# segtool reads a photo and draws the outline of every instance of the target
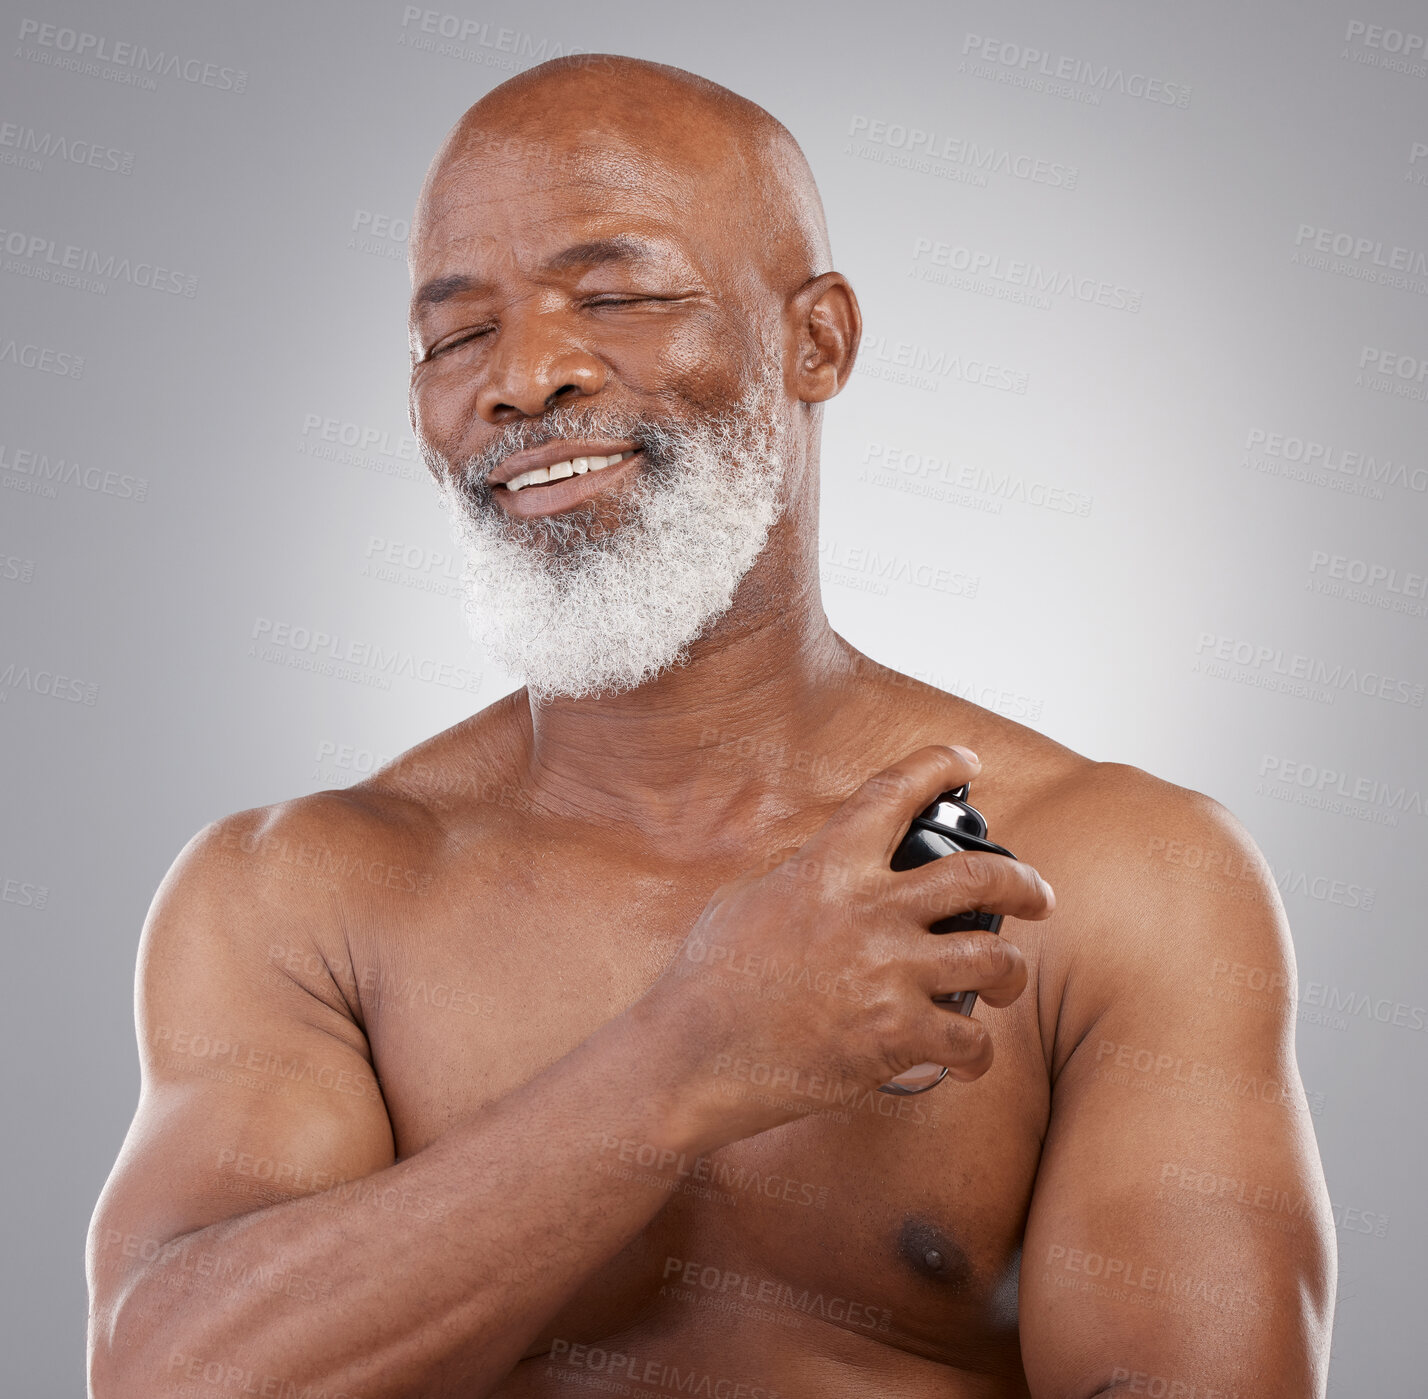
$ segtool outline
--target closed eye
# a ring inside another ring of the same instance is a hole
[[[484,327],[461,335],[454,339],[444,342],[433,349],[428,354],[428,359],[438,356],[487,334],[490,332],[490,327]]]
[[[588,307],[624,306],[645,303],[670,304],[685,300],[686,296],[678,294],[669,295],[649,294],[630,294],[620,295],[608,294],[588,299],[584,304]]]

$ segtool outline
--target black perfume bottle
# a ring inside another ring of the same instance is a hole
[[[967,802],[968,782],[956,789],[943,793],[915,818],[889,863],[893,871],[909,870],[958,851],[983,850],[1016,859],[1013,853],[987,839],[987,824],[982,814]],[[943,1066],[927,1062],[913,1067],[880,1088],[881,1092],[904,1096],[924,1092],[940,1083],[949,1070]],[[929,930],[936,934],[970,931],[1000,932],[1003,914],[971,910],[933,922]],[[969,1016],[978,997],[975,990],[935,997],[937,1003]]]

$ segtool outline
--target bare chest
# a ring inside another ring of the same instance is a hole
[[[946,1081],[926,1094],[905,1098],[814,1080],[792,1088],[806,1100],[806,1117],[673,1166],[666,1204],[637,1238],[587,1281],[530,1352],[652,1330],[662,1336],[743,1336],[762,1328],[785,1345],[862,1337],[949,1364],[995,1365],[998,1352],[1016,1353],[1016,1282],[1020,1243],[1049,1108],[1049,1092],[1036,1022],[1035,965],[1022,1000],[1006,1010],[976,1009],[993,1032],[997,1056],[990,1072],[973,1085]],[[374,930],[358,969],[368,1034],[401,1156],[411,1155],[483,1105],[520,1088],[638,998],[655,981],[698,917],[721,873],[702,886],[650,877],[623,881],[619,891],[511,878],[472,893],[470,920],[447,899],[403,929]],[[659,1165],[646,1145],[605,1132],[590,1170],[615,1179],[646,1180]]]

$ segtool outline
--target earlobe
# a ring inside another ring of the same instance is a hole
[[[851,374],[861,336],[861,316],[856,296],[843,274],[830,272],[809,280],[792,297],[789,309],[795,319],[799,350],[796,392],[801,401],[815,403],[826,401],[838,393]]]

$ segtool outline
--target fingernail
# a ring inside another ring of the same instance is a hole
[[[1051,885],[1042,878],[1042,882],[1046,897],[1048,911],[1054,910],[1056,901],[1054,891]]]
[[[955,744],[950,746],[952,750],[974,765],[980,766],[980,759],[976,752],[964,746]]]

